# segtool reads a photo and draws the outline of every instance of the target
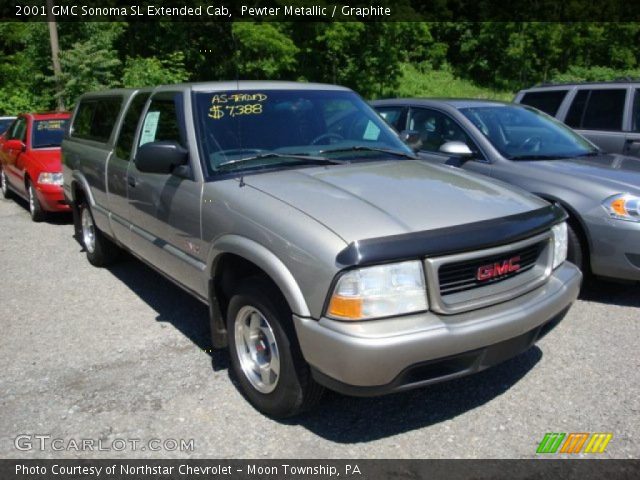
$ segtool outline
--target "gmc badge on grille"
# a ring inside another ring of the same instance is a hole
[[[476,274],[476,279],[479,281],[485,281],[519,271],[521,267],[519,263],[520,261],[520,256],[516,256],[506,260],[479,267]]]

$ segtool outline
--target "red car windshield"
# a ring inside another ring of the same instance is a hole
[[[33,127],[31,144],[33,149],[44,148],[59,147],[61,144],[67,123],[67,119],[51,119],[47,120],[36,120]]]

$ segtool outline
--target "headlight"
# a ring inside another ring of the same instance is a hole
[[[62,173],[49,173],[45,172],[40,174],[38,178],[38,184],[56,185],[63,186],[63,177]]]
[[[608,198],[602,204],[611,217],[627,221],[640,222],[640,198],[629,194],[619,194]]]
[[[401,263],[369,267],[345,272],[339,277],[330,300],[327,313],[331,318],[343,320],[360,320],[384,317],[428,310],[428,304],[423,269],[421,261],[408,261]]]
[[[552,231],[554,243],[553,264],[553,269],[555,269],[565,261],[567,257],[568,245],[568,234],[566,221],[552,227]]]

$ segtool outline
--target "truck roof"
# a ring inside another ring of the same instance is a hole
[[[236,90],[321,90],[344,91],[351,91],[346,87],[330,84],[284,81],[276,81],[228,80],[230,81],[206,82],[193,82],[176,84],[162,85],[153,87],[135,88],[127,88],[115,89],[100,91],[88,92],[82,97],[91,96],[120,95],[127,95],[137,91],[169,90],[173,89],[190,90],[196,92],[227,91]]]

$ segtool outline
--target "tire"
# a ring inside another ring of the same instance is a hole
[[[252,277],[239,286],[230,301],[227,313],[227,324],[232,372],[237,379],[242,393],[255,408],[266,415],[277,418],[290,417],[310,408],[318,403],[325,389],[313,380],[309,366],[304,360],[296,337],[291,311],[279,291],[271,282],[259,277]]]
[[[9,199],[12,197],[12,193],[9,187],[7,178],[5,173],[3,169],[0,169],[0,190],[4,199]]]
[[[567,260],[577,266],[582,271],[584,275],[587,275],[588,266],[585,260],[585,249],[581,241],[574,228],[569,224],[567,225],[568,241],[568,245]]]
[[[97,228],[91,211],[88,204],[84,203],[79,206],[80,224],[80,238],[88,259],[91,264],[97,267],[105,267],[114,263],[117,259],[120,253],[120,249]]]
[[[36,222],[40,222],[46,219],[47,213],[43,209],[40,203],[36,193],[35,188],[30,180],[27,180],[27,191],[29,206],[29,210],[32,221]]]

